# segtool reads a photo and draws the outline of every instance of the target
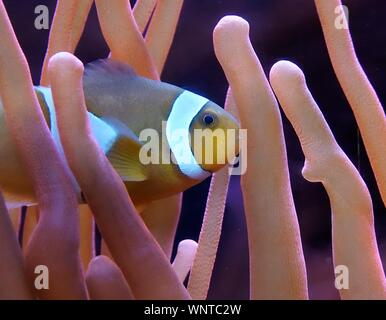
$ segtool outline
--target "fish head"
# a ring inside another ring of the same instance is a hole
[[[191,146],[192,151],[197,162],[203,170],[213,173],[217,171],[226,165],[232,163],[235,157],[239,152],[239,122],[234,116],[212,101],[208,101],[197,114],[193,119],[190,126]]]

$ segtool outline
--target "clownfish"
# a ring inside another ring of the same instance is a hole
[[[137,75],[130,66],[107,59],[94,61],[86,65],[83,80],[83,88],[91,131],[95,140],[123,181],[134,204],[138,206],[181,192],[202,181],[229,163],[219,156],[219,151],[225,154],[225,158],[238,154],[239,150],[238,132],[239,124],[235,117],[216,104],[201,96],[173,85],[159,81],[151,80]],[[0,189],[4,194],[8,208],[35,204],[36,200],[32,185],[19,157],[5,121],[3,108],[0,102]],[[53,139],[61,155],[65,159],[58,129],[54,103],[50,88],[36,86],[35,91]],[[223,131],[223,135],[212,135],[210,139],[194,134],[198,129],[211,133]],[[230,131],[234,137],[227,135]]]

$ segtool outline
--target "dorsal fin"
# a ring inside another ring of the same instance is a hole
[[[137,76],[133,68],[126,64],[119,62],[113,60],[108,58],[109,59],[100,59],[89,63],[85,66],[85,70],[83,78],[84,85],[91,83],[111,81],[130,79]]]

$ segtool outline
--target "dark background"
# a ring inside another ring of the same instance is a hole
[[[215,57],[212,42],[212,31],[218,21],[225,15],[232,14],[241,16],[250,23],[252,43],[267,74],[271,66],[277,61],[283,59],[291,60],[300,66],[306,75],[309,87],[333,131],[337,141],[360,171],[370,190],[373,200],[377,235],[381,256],[386,258],[386,216],[363,145],[358,136],[358,130],[351,110],[340,88],[330,63],[313,1],[307,0],[185,0],[176,36],[162,78],[163,80],[194,91],[222,105],[227,88],[227,82],[220,66]],[[336,299],[338,295],[334,287],[334,279],[331,248],[331,218],[328,198],[321,184],[312,184],[304,180],[301,175],[304,158],[297,137],[283,114],[284,127],[293,192],[299,220],[307,267],[310,295],[314,299]],[[248,256],[247,239],[238,177],[232,177],[219,252],[215,267],[209,298],[226,299],[237,299],[248,298]],[[386,29],[383,24],[386,17],[386,2],[378,0],[343,1],[349,8],[351,31],[358,56],[381,101],[385,103],[386,60]],[[41,4],[49,6],[52,21],[56,0],[3,0],[18,38],[29,62],[34,82],[38,83],[48,37],[48,31],[34,29],[34,8]],[[185,193],[182,215],[177,234],[177,241],[189,238],[198,240],[210,179]],[[99,28],[95,8],[93,8],[76,54],[84,63],[107,56],[108,50]]]

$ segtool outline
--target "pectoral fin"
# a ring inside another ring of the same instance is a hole
[[[140,150],[143,145],[138,139],[136,135],[127,127],[116,120],[102,119],[111,125],[118,132],[118,136],[110,149],[106,155],[114,168],[124,181],[145,181],[148,177],[148,168],[140,162],[139,155]]]

